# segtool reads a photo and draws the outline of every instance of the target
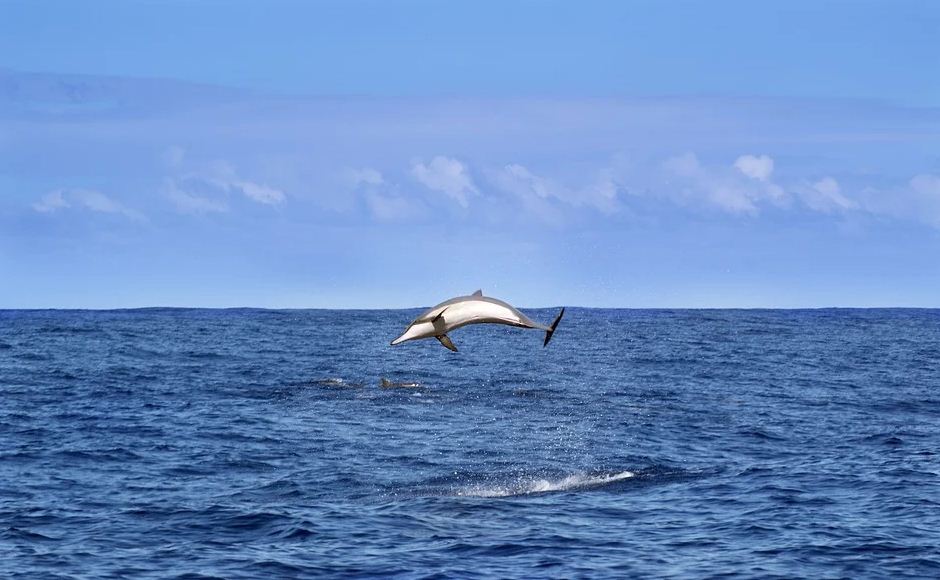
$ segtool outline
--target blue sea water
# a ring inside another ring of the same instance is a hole
[[[940,310],[611,310],[574,308],[569,310],[550,346],[542,348],[542,333],[489,325],[467,327],[451,334],[460,352],[451,354],[434,340],[387,345],[419,311],[232,310],[0,311],[0,576],[16,578],[237,578],[343,576],[384,577],[927,578],[940,576]],[[416,388],[381,388],[380,378],[421,384]],[[531,310],[531,317],[547,323],[554,310]]]

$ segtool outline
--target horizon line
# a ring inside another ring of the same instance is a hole
[[[33,312],[56,311],[95,312],[135,311],[148,310],[253,310],[276,311],[391,311],[427,309],[433,305],[426,306],[396,307],[324,307],[320,306],[302,307],[238,306],[152,306],[104,307],[93,308],[83,307],[0,307],[0,312],[11,312],[26,311]],[[779,310],[788,311],[823,310],[940,310],[940,306],[766,306],[593,306],[571,305],[555,305],[553,306],[522,306],[518,308],[533,310],[557,309],[563,306],[570,309],[591,310],[632,310],[655,311],[683,310],[688,311],[713,311],[717,310],[754,311]]]

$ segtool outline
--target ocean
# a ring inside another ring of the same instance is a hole
[[[463,328],[450,335],[460,352],[452,353],[433,340],[388,345],[421,310],[272,310],[150,309],[110,311],[0,311],[0,578],[270,578],[274,577],[527,578],[940,578],[940,310],[618,310],[569,308],[550,345],[542,348],[543,333],[486,324]],[[556,309],[522,310],[543,324],[552,320]],[[382,388],[381,378],[404,386]]]

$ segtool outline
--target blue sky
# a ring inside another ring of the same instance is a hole
[[[269,307],[400,307],[425,305],[478,288],[524,306],[723,307],[940,306],[940,8],[932,2],[256,2],[0,2],[0,286],[0,307],[262,306]]]

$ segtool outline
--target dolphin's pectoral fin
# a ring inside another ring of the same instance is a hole
[[[479,289],[470,296],[477,297],[482,297],[483,295],[482,291],[483,290]]]
[[[444,334],[446,326],[446,322],[443,316],[447,308],[445,308],[433,319],[432,319],[431,323],[435,331]]]
[[[458,350],[449,337],[445,334],[436,336],[436,337],[444,347],[456,353]]]

